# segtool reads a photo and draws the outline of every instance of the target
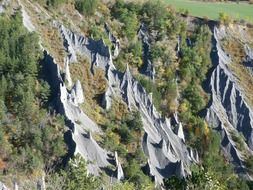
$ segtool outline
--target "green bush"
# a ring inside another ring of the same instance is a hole
[[[69,161],[68,165],[67,165],[66,169],[61,171],[61,174],[64,178],[63,190],[74,190],[78,189],[83,190],[92,190],[97,189],[100,187],[101,183],[100,179],[96,177],[91,174],[88,174],[87,169],[87,163],[83,160],[79,154],[77,154],[75,158]]]
[[[117,0],[111,10],[112,14],[113,17],[117,19],[124,24],[123,27],[123,34],[127,37],[129,41],[132,41],[134,38],[136,36],[139,25],[139,21],[137,16],[138,14],[138,9],[139,9],[137,5],[133,3],[128,4],[124,3],[125,2],[121,0]]]
[[[88,16],[90,16],[94,14],[98,5],[99,1],[97,0],[75,0],[75,8],[82,14]]]
[[[130,143],[134,142],[134,138],[131,132],[127,126],[128,125],[123,125],[119,127],[118,131],[121,138],[121,141],[126,144],[130,144]]]
[[[140,41],[136,41],[138,42],[132,43],[130,44],[129,49],[128,51],[134,55],[135,57],[139,57],[142,58],[143,50],[142,42]]]
[[[1,86],[0,90],[1,114],[0,124],[1,134],[5,137],[0,140],[5,144],[0,143],[0,159],[8,160],[8,164],[18,172],[31,174],[34,170],[42,170],[46,167],[52,167],[56,162],[60,163],[62,157],[66,152],[66,148],[63,137],[64,119],[62,123],[62,118],[48,114],[44,107],[50,94],[50,89],[47,83],[39,78],[40,67],[39,62],[41,56],[38,37],[33,33],[29,33],[23,26],[21,14],[18,12],[10,18],[0,17],[0,41],[2,42],[0,45],[0,73],[1,77],[0,82]]]

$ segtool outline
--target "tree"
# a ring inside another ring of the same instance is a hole
[[[63,136],[64,122],[56,116],[50,114],[40,105],[47,102],[50,91],[49,85],[44,81],[40,80],[38,74],[41,69],[39,63],[41,52],[39,45],[39,40],[36,34],[28,32],[23,25],[21,13],[22,12],[18,11],[10,17],[1,17],[0,20],[0,76],[0,127],[1,131],[0,140],[0,159],[5,159],[9,170],[15,169],[15,172],[30,175],[35,172],[43,170],[47,167],[53,167],[54,164],[60,162],[62,157],[66,152],[66,148]]]
[[[185,179],[178,178],[177,176],[171,176],[171,177],[164,179],[164,185],[166,189],[167,190],[184,190],[186,186],[186,182]]]
[[[121,19],[124,24],[124,25],[123,29],[125,34],[130,41],[132,41],[136,35],[137,34],[138,24],[139,23],[138,20],[136,13],[132,12],[127,12],[126,14],[122,15],[122,19]]]
[[[191,84],[185,89],[183,94],[185,98],[189,101],[191,105],[191,109],[193,113],[197,113],[198,112],[202,109],[203,109],[205,104],[205,100],[203,98],[200,93],[199,87],[195,84]]]
[[[136,187],[136,189],[144,190],[154,189],[153,185],[151,181],[148,176],[145,175],[142,171],[139,163],[135,159],[131,159],[130,161],[129,159],[129,164],[124,168],[125,170],[125,174],[128,181],[134,183]]]
[[[129,121],[127,121],[127,125],[128,125],[130,129],[132,129],[136,131],[141,131],[143,129],[143,125],[140,113],[137,111],[135,113],[134,111],[132,118],[129,119]]]
[[[232,19],[229,17],[230,16],[225,13],[219,13],[219,20],[221,24],[228,25],[232,22]]]
[[[82,14],[87,15],[85,16],[90,16],[94,14],[99,2],[98,0],[75,0],[75,8]]]
[[[121,141],[126,144],[128,144],[134,141],[134,138],[131,132],[127,126],[126,125],[122,125],[119,129],[119,134],[121,138]]]
[[[123,183],[117,183],[114,185],[113,186],[111,189],[112,190],[135,190],[134,184],[129,182],[125,182]]]
[[[68,165],[64,172],[64,170],[62,170],[62,175],[64,176],[65,182],[65,183],[63,187],[64,190],[77,190],[75,189],[84,190],[92,190],[97,189],[100,185],[100,180],[96,177],[92,175],[87,173],[86,163],[81,157],[79,154],[77,154],[74,159],[71,159],[68,164]]]

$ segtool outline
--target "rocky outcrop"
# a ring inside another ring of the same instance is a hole
[[[247,56],[245,56],[244,65],[247,69],[252,77],[253,77],[253,49],[248,46],[250,45],[246,44],[244,46],[245,55]]]
[[[7,5],[8,7],[9,1],[9,0],[2,0],[4,1],[0,2],[0,14],[4,13],[4,10],[5,12]]]
[[[69,68],[69,60],[67,56],[64,61],[64,66],[65,80],[67,82],[67,86],[71,87],[72,85],[72,81]]]
[[[84,98],[83,91],[81,84],[79,80],[77,80],[71,91],[70,95],[73,103],[77,105],[80,104],[82,104],[84,102]]]
[[[245,100],[243,92],[237,82],[237,80],[233,74],[230,70],[228,66],[232,62],[231,58],[222,48],[220,41],[226,34],[226,32],[223,27],[222,29],[214,28],[214,52],[217,52],[216,59],[214,59],[214,67],[210,78],[208,90],[211,95],[211,99],[210,106],[207,110],[206,114],[206,118],[210,126],[214,127],[221,131],[222,137],[222,144],[221,144],[225,154],[229,159],[235,166],[237,171],[241,174],[245,176],[249,179],[251,178],[248,176],[244,166],[245,155],[252,155],[253,146],[252,142],[253,138],[253,133],[252,129],[253,123],[253,113],[251,108]],[[239,136],[241,139],[240,134],[242,134],[245,140],[245,142],[242,138],[242,144],[238,144],[235,136]]]
[[[116,70],[112,62],[112,57],[109,48],[101,41],[95,41],[76,34],[62,26],[59,26],[59,30],[65,39],[70,39],[67,43],[75,50],[75,54],[78,52],[87,57],[91,62],[91,71],[94,71],[95,66],[104,70],[106,74],[106,78],[108,82],[108,87],[104,97],[104,104],[108,109],[111,104],[111,100],[112,96],[120,97],[127,103],[129,110],[139,110],[141,114],[145,132],[142,144],[144,152],[149,157],[149,162],[150,174],[155,177],[156,182],[160,184],[163,182],[163,178],[171,175],[176,174],[182,177],[190,173],[190,164],[198,160],[196,152],[190,154],[189,150],[182,140],[183,136],[180,128],[179,136],[173,132],[171,118],[163,118],[160,113],[157,112],[150,97],[142,86],[133,77],[128,66],[124,74],[121,73]]]
[[[114,36],[110,29],[108,24],[106,23],[105,22],[104,27],[105,31],[108,36],[109,39],[113,46],[112,49],[112,56],[113,58],[117,58],[119,54],[120,50],[120,43],[119,39],[117,39],[115,35]]]
[[[9,188],[7,188],[1,181],[0,183],[0,190],[9,190]]]
[[[23,20],[23,24],[27,29],[29,32],[32,32],[36,30],[36,29],[31,20],[30,16],[29,16],[24,8],[24,7],[20,1],[18,1],[19,5],[20,3],[21,9]]]
[[[60,113],[66,117],[66,124],[72,131],[71,135],[74,145],[74,151],[77,155],[78,152],[88,163],[87,167],[89,172],[99,176],[101,169],[106,167],[110,165],[108,156],[108,152],[102,149],[92,137],[92,133],[100,133],[100,130],[96,124],[83,112],[79,106],[84,100],[83,92],[81,85],[78,80],[70,92],[66,87],[60,74],[60,70],[59,66],[55,63],[54,59],[45,51],[44,56],[44,63],[43,67],[47,67],[46,68],[51,71],[47,73],[47,79],[51,87],[52,86],[59,91],[55,97],[59,97],[55,101],[55,106]]]
[[[175,51],[176,49],[176,54],[179,58],[181,47],[181,37],[179,36],[178,35],[176,48]]]
[[[142,40],[143,46],[143,60],[144,64],[142,70],[141,68],[141,72],[149,77],[153,80],[155,79],[155,68],[153,64],[152,64],[150,52],[151,50],[151,46],[150,42],[149,37],[144,24],[141,24],[140,28],[138,32],[138,35],[141,40]]]
[[[37,183],[37,190],[46,190],[45,178],[44,174],[43,176],[41,176]]]
[[[122,167],[119,161],[118,155],[116,151],[115,153],[115,157],[116,167],[116,179],[119,181],[124,179],[124,175]]]

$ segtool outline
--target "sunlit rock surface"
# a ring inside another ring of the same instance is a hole
[[[104,97],[104,104],[108,109],[111,104],[111,100],[113,96],[121,97],[127,104],[130,110],[139,110],[141,114],[144,126],[145,134],[143,140],[143,149],[149,160],[150,174],[155,177],[156,183],[162,183],[163,178],[175,174],[184,177],[185,175],[190,173],[190,163],[198,161],[197,152],[187,148],[183,141],[183,136],[181,128],[179,131],[179,136],[172,131],[171,122],[171,118],[163,118],[160,113],[157,112],[150,98],[143,87],[133,77],[127,65],[125,73],[121,73],[116,70],[112,62],[112,57],[109,48],[101,41],[95,41],[75,33],[61,25],[59,28],[60,33],[62,34],[64,39],[70,39],[66,42],[74,51],[74,56],[79,53],[87,57],[91,63],[91,71],[94,71],[94,67],[99,67],[105,71],[107,82],[108,80],[108,87]]]
[[[221,144],[225,154],[228,158],[236,167],[237,172],[243,175],[249,179],[251,179],[246,172],[244,163],[245,155],[252,155],[253,143],[252,145],[253,135],[252,129],[253,123],[253,117],[252,108],[248,105],[235,77],[229,69],[228,64],[231,64],[231,57],[222,49],[220,40],[227,34],[224,28],[219,29],[214,27],[214,51],[216,52],[213,64],[214,64],[213,69],[211,76],[209,80],[209,85],[208,90],[211,95],[211,99],[210,106],[207,110],[206,114],[206,118],[210,126],[217,128],[220,132],[221,130],[222,140]],[[240,133],[244,137],[243,146],[239,146],[235,139],[233,135],[241,136]]]

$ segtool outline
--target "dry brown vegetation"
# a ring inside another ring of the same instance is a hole
[[[240,63],[243,59],[245,57],[245,53],[243,45],[239,40],[231,38],[232,39],[225,39],[223,40],[223,44],[222,44],[226,51],[231,57],[232,55],[232,59],[238,63]]]
[[[252,97],[253,92],[253,88],[252,83],[253,85],[253,80],[252,76],[244,65],[240,64],[233,63],[229,65],[229,66],[233,73],[236,77],[240,87],[243,91],[244,96],[246,97],[246,101],[253,107],[253,95]]]
[[[244,48],[244,44],[248,44],[251,47],[253,47],[253,29],[249,27],[239,25],[235,25],[227,28],[226,29],[228,36],[221,40],[221,44],[226,53],[230,55],[232,60],[231,64],[228,64],[229,69],[231,70],[233,74],[236,78],[238,83],[243,93],[246,98],[246,100],[249,104],[249,105],[253,106],[253,98],[251,95],[253,92],[253,78],[249,71],[245,66],[243,63],[244,59],[245,59],[246,55]]]
[[[64,59],[65,55],[64,51],[63,42],[62,38],[61,38],[57,28],[52,24],[52,18],[42,7],[38,5],[35,8],[34,4],[24,0],[24,1],[20,2],[23,4],[26,11],[30,17],[31,20],[33,24],[36,28],[36,32],[38,32],[41,38],[41,43],[44,48],[46,48],[55,59],[58,64],[62,67],[64,66]]]
[[[99,98],[101,98],[101,94],[104,93],[107,87],[107,82],[104,76],[104,72],[100,69],[96,69],[94,75],[91,74],[90,69],[90,64],[86,59],[82,58],[78,63],[71,64],[70,67],[70,71],[73,82],[77,81],[75,80],[80,80],[81,83],[84,91],[85,101],[85,102],[82,106],[85,113],[87,114],[99,124],[104,124],[104,120],[103,113],[102,109],[99,104]]]

